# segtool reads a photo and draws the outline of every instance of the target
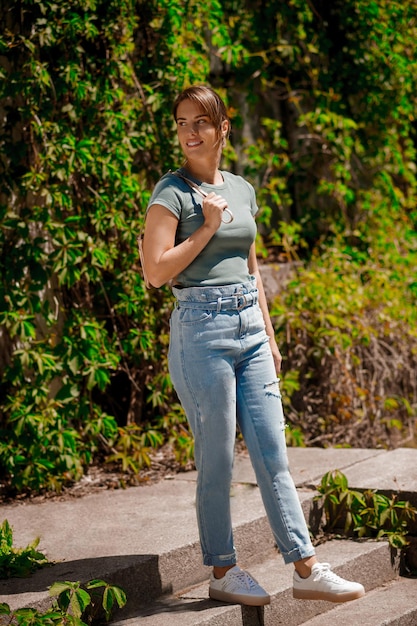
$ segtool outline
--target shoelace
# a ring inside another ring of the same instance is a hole
[[[341,580],[338,575],[331,571],[331,567],[329,563],[321,563],[315,570],[314,580],[316,581],[320,579],[320,578],[324,578],[329,581],[338,582]]]
[[[246,572],[242,570],[239,572],[234,572],[229,578],[230,581],[238,581],[243,585],[249,590],[257,585],[256,581]]]

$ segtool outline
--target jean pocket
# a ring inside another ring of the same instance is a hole
[[[179,307],[179,323],[185,325],[190,325],[202,323],[206,322],[212,318],[212,310],[185,308]]]

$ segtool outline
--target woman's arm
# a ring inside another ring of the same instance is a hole
[[[275,333],[270,316],[266,297],[256,255],[255,243],[253,243],[250,250],[248,262],[250,273],[256,277],[256,281],[259,294],[259,303],[264,319],[266,331],[269,338],[270,346],[274,361],[277,374],[279,374],[281,369],[282,357],[275,338]]]
[[[194,261],[210,240],[219,227],[226,202],[222,197],[211,192],[203,201],[203,213],[205,221],[194,233],[179,245],[175,246],[175,236],[178,223],[177,217],[166,208],[161,205],[155,204],[150,207],[147,214],[143,242],[143,251],[147,276],[151,284],[155,287],[159,287],[173,279]]]

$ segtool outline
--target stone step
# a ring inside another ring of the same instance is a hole
[[[206,626],[276,626],[280,624],[287,626],[299,626],[317,615],[321,617],[334,608],[335,604],[322,601],[304,601],[292,599],[292,566],[284,566],[279,555],[275,556],[250,567],[250,572],[271,595],[271,605],[264,607],[246,607],[215,602],[208,599],[208,582],[182,592],[163,598],[149,606],[130,615],[126,610],[113,621],[114,626],[195,626],[202,624]],[[392,562],[391,550],[386,542],[357,542],[345,540],[334,540],[317,547],[318,558],[323,562],[330,562],[334,571],[343,577],[361,582],[368,592],[398,578],[397,572]],[[353,609],[357,602],[348,603]]]
[[[134,488],[124,491],[112,492],[107,501],[101,493],[70,501],[11,507],[4,516],[12,526],[21,530],[16,535],[15,545],[21,547],[28,545],[37,535],[41,536],[40,547],[56,565],[38,571],[28,578],[0,581],[0,599],[13,609],[29,606],[45,610],[51,603],[47,588],[57,580],[80,581],[84,582],[96,578],[122,586],[135,609],[167,593],[173,593],[207,579],[209,569],[202,565],[195,514],[195,483],[190,480],[176,480],[173,486],[169,481],[163,481],[149,488]],[[245,483],[234,483],[232,490],[231,503],[234,522],[234,537],[240,560],[249,565],[267,558],[275,549],[275,543],[266,517],[258,487]],[[306,512],[310,509],[313,493],[301,492],[300,499]]]

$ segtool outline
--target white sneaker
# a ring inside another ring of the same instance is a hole
[[[365,593],[364,587],[359,583],[349,581],[345,580],[332,572],[328,563],[317,563],[312,566],[311,575],[307,578],[302,578],[295,570],[293,581],[293,597],[298,599],[325,600],[333,602],[343,602],[353,600],[362,597]]]
[[[242,570],[237,565],[226,572],[225,576],[217,580],[212,573],[210,578],[209,595],[212,599],[225,602],[236,603],[253,606],[262,606],[270,603],[270,597],[264,589],[246,572]]]

